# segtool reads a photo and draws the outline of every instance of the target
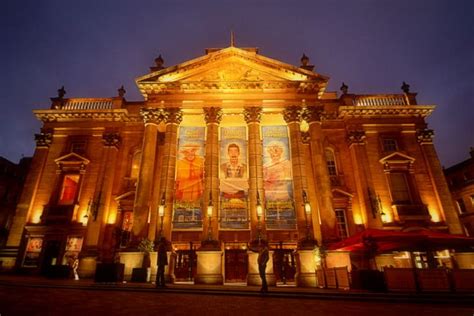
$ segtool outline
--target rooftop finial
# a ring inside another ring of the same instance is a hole
[[[401,88],[402,89],[404,93],[408,94],[410,91],[410,85],[408,84],[404,81],[403,82]]]
[[[235,36],[233,30],[231,30],[230,39],[230,45],[231,47],[235,47]]]

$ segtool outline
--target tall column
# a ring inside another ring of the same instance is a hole
[[[147,235],[147,225],[150,200],[153,182],[153,175],[156,152],[157,142],[158,125],[163,119],[163,114],[160,108],[143,108],[139,111],[142,117],[145,125],[140,166],[133,213],[132,241],[132,245],[137,243],[139,239]]]
[[[218,128],[222,117],[222,109],[214,107],[210,107],[208,108],[204,108],[204,115],[207,128],[206,137],[205,169],[205,179],[204,202],[203,223],[203,233],[202,240],[207,239],[209,226],[211,224],[212,240],[218,240],[218,218],[219,174],[219,160]],[[211,219],[211,223],[208,222],[207,207],[211,195],[212,197],[213,213]]]
[[[13,268],[23,233],[24,227],[27,222],[39,223],[41,214],[40,212],[36,213],[32,210],[33,202],[35,198],[38,187],[47,159],[49,151],[49,147],[52,143],[53,137],[51,133],[42,132],[39,134],[35,134],[36,148],[30,167],[16,210],[12,225],[10,229],[6,245],[5,247],[11,249],[4,255],[9,257],[3,257],[4,252],[3,250],[0,259],[4,268]]]
[[[417,131],[417,138],[429,173],[438,203],[443,211],[445,219],[451,234],[463,234],[463,230],[455,207],[452,198],[450,191],[435,149],[433,143],[434,130],[429,129],[421,129]],[[441,214],[438,214],[438,221],[442,220]],[[433,215],[435,215],[430,213],[434,222],[436,220]]]
[[[361,130],[354,130],[352,131],[348,131],[348,140],[351,157],[352,162],[353,162],[355,182],[362,220],[365,226],[365,227],[378,228],[382,228],[382,223],[379,216],[376,213],[372,200],[374,197],[373,185],[370,173],[368,158],[365,146],[366,144],[366,138],[365,131]]]
[[[165,137],[163,149],[162,169],[161,173],[160,188],[160,199],[164,192],[165,198],[165,207],[163,221],[163,236],[169,240],[171,240],[171,229],[173,210],[173,205],[175,176],[178,135],[178,127],[182,120],[182,111],[178,108],[169,108],[163,110],[164,118],[166,125]]]
[[[323,145],[323,136],[321,124],[321,115],[323,111],[323,107],[311,106],[313,107],[307,107],[303,114],[304,119],[308,122],[309,126],[310,145],[312,160],[312,164],[314,172],[314,179],[316,190],[318,193],[317,199],[319,207],[321,222],[322,237],[324,241],[330,241],[337,238],[336,216],[333,207],[333,200],[331,188],[331,184],[325,157]],[[319,223],[312,223],[318,225]]]
[[[249,214],[251,226],[251,239],[257,239],[258,231],[258,220],[256,207],[257,205],[257,189],[262,203],[264,203],[263,180],[262,153],[262,147],[260,131],[261,111],[263,110],[259,107],[246,107],[244,110],[244,118],[248,126],[248,143],[249,159],[248,163],[249,167]],[[264,235],[265,225],[265,215],[260,219],[261,223],[262,235]]]
[[[292,106],[286,108],[283,112],[284,118],[289,128],[291,152],[293,175],[294,192],[293,192],[295,204],[295,208],[297,219],[297,226],[300,239],[303,239],[306,235],[306,223],[305,214],[303,206],[303,190],[307,190],[307,184],[305,174],[305,159],[304,150],[301,138],[300,124],[302,119],[302,108],[298,106]]]

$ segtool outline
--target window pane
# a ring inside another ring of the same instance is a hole
[[[411,201],[409,189],[406,177],[406,175],[402,173],[391,173],[390,176],[390,182],[392,197],[394,203],[410,203]]]
[[[347,220],[346,222],[345,210],[343,209],[335,209],[336,219],[337,223],[337,227],[339,235],[342,238],[346,238],[348,237]]]
[[[61,204],[73,204],[75,201],[76,195],[78,188],[79,179],[79,175],[65,175],[62,184],[60,197],[58,203]]]
[[[325,157],[327,164],[328,172],[330,176],[334,176],[337,175],[337,169],[334,154],[332,150],[328,149],[326,149],[325,152]]]
[[[383,139],[383,148],[384,152],[396,151],[397,149],[397,143],[395,139],[390,139],[386,138],[388,139]]]

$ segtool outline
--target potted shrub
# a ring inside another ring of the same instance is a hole
[[[137,282],[149,282],[151,275],[151,270],[150,266],[151,266],[150,254],[154,249],[154,242],[144,237],[140,242],[138,246],[138,250],[143,253],[143,259],[141,268],[134,268],[132,272],[132,281]]]

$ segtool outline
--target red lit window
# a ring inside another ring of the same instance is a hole
[[[78,189],[79,179],[79,175],[65,175],[63,179],[63,182],[61,188],[60,197],[58,203],[58,204],[67,205],[72,204],[75,202],[76,196]]]

